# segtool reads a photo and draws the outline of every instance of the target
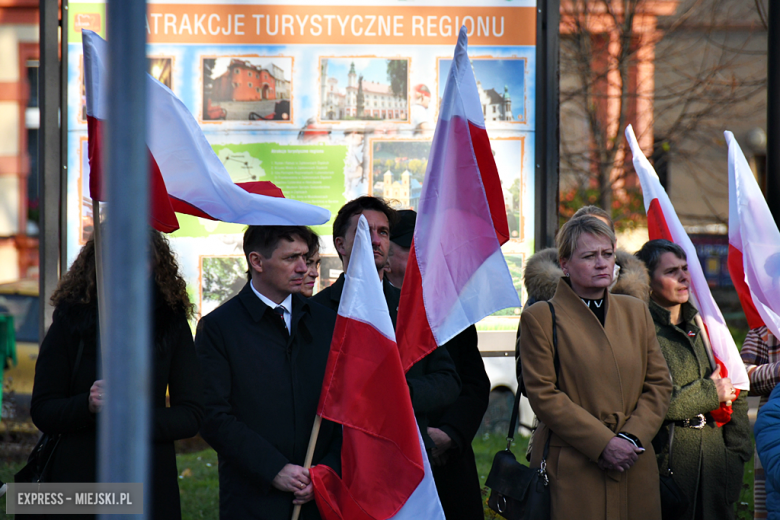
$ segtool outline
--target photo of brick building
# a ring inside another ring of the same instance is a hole
[[[203,58],[203,120],[290,120],[290,101],[292,92],[290,79],[293,59],[281,57],[268,58],[260,57],[236,57]]]

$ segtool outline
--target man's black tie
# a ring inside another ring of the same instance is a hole
[[[276,316],[278,316],[279,322],[283,331],[285,335],[289,335],[289,331],[288,331],[284,317],[285,309],[283,306],[278,306],[273,309]]]

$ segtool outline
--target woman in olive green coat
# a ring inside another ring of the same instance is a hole
[[[690,281],[685,251],[677,245],[667,240],[654,240],[646,243],[636,255],[647,265],[651,277],[649,306],[655,325],[657,338],[672,375],[673,393],[664,424],[653,442],[657,455],[659,471],[665,472],[669,461],[668,447],[670,426],[675,424],[672,448],[672,467],[674,480],[689,500],[689,506],[682,518],[714,520],[735,518],[734,504],[738,501],[742,485],[743,465],[751,456],[752,448],[747,410],[747,391],[741,392],[738,399],[728,378],[720,378],[713,373],[700,328],[694,323],[698,311],[689,301]],[[731,420],[719,428],[709,412],[719,408],[721,402],[733,402]]]

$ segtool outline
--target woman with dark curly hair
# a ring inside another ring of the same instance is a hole
[[[97,417],[103,406],[102,382],[97,376],[101,353],[98,343],[98,309],[94,241],[89,239],[50,299],[55,308],[52,324],[42,343],[36,367],[31,407],[31,419],[42,432],[62,436],[46,470],[46,480],[53,482],[96,482]],[[188,320],[194,314],[177,263],[166,238],[152,229],[150,236],[150,267],[153,277],[153,303],[152,404],[151,487],[145,490],[145,512],[157,519],[181,519],[174,440],[192,437],[198,432],[202,419],[201,385],[193,339]],[[170,406],[166,406],[166,389],[169,395]]]

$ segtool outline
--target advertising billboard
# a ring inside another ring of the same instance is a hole
[[[148,72],[171,89],[189,108],[234,182],[271,181],[288,197],[328,208],[334,216],[343,203],[362,195],[383,196],[396,207],[416,209],[424,181],[431,141],[459,27],[467,26],[469,47],[487,128],[502,185],[511,239],[503,248],[518,291],[522,291],[521,274],[525,259],[533,252],[534,179],[534,128],[536,13],[535,0],[403,1],[399,0],[322,2],[234,0],[231,4],[191,1],[148,2],[147,27]],[[91,29],[108,39],[104,2],[70,2],[68,13],[68,257],[71,262],[92,231],[92,208],[88,190],[89,173],[81,29]],[[247,280],[241,245],[243,226],[178,215],[181,228],[169,236],[199,315],[209,312],[237,292]],[[332,222],[314,228],[322,237],[321,288],[331,284],[342,270],[332,242]],[[485,330],[515,330],[520,309],[509,309],[479,324]]]

